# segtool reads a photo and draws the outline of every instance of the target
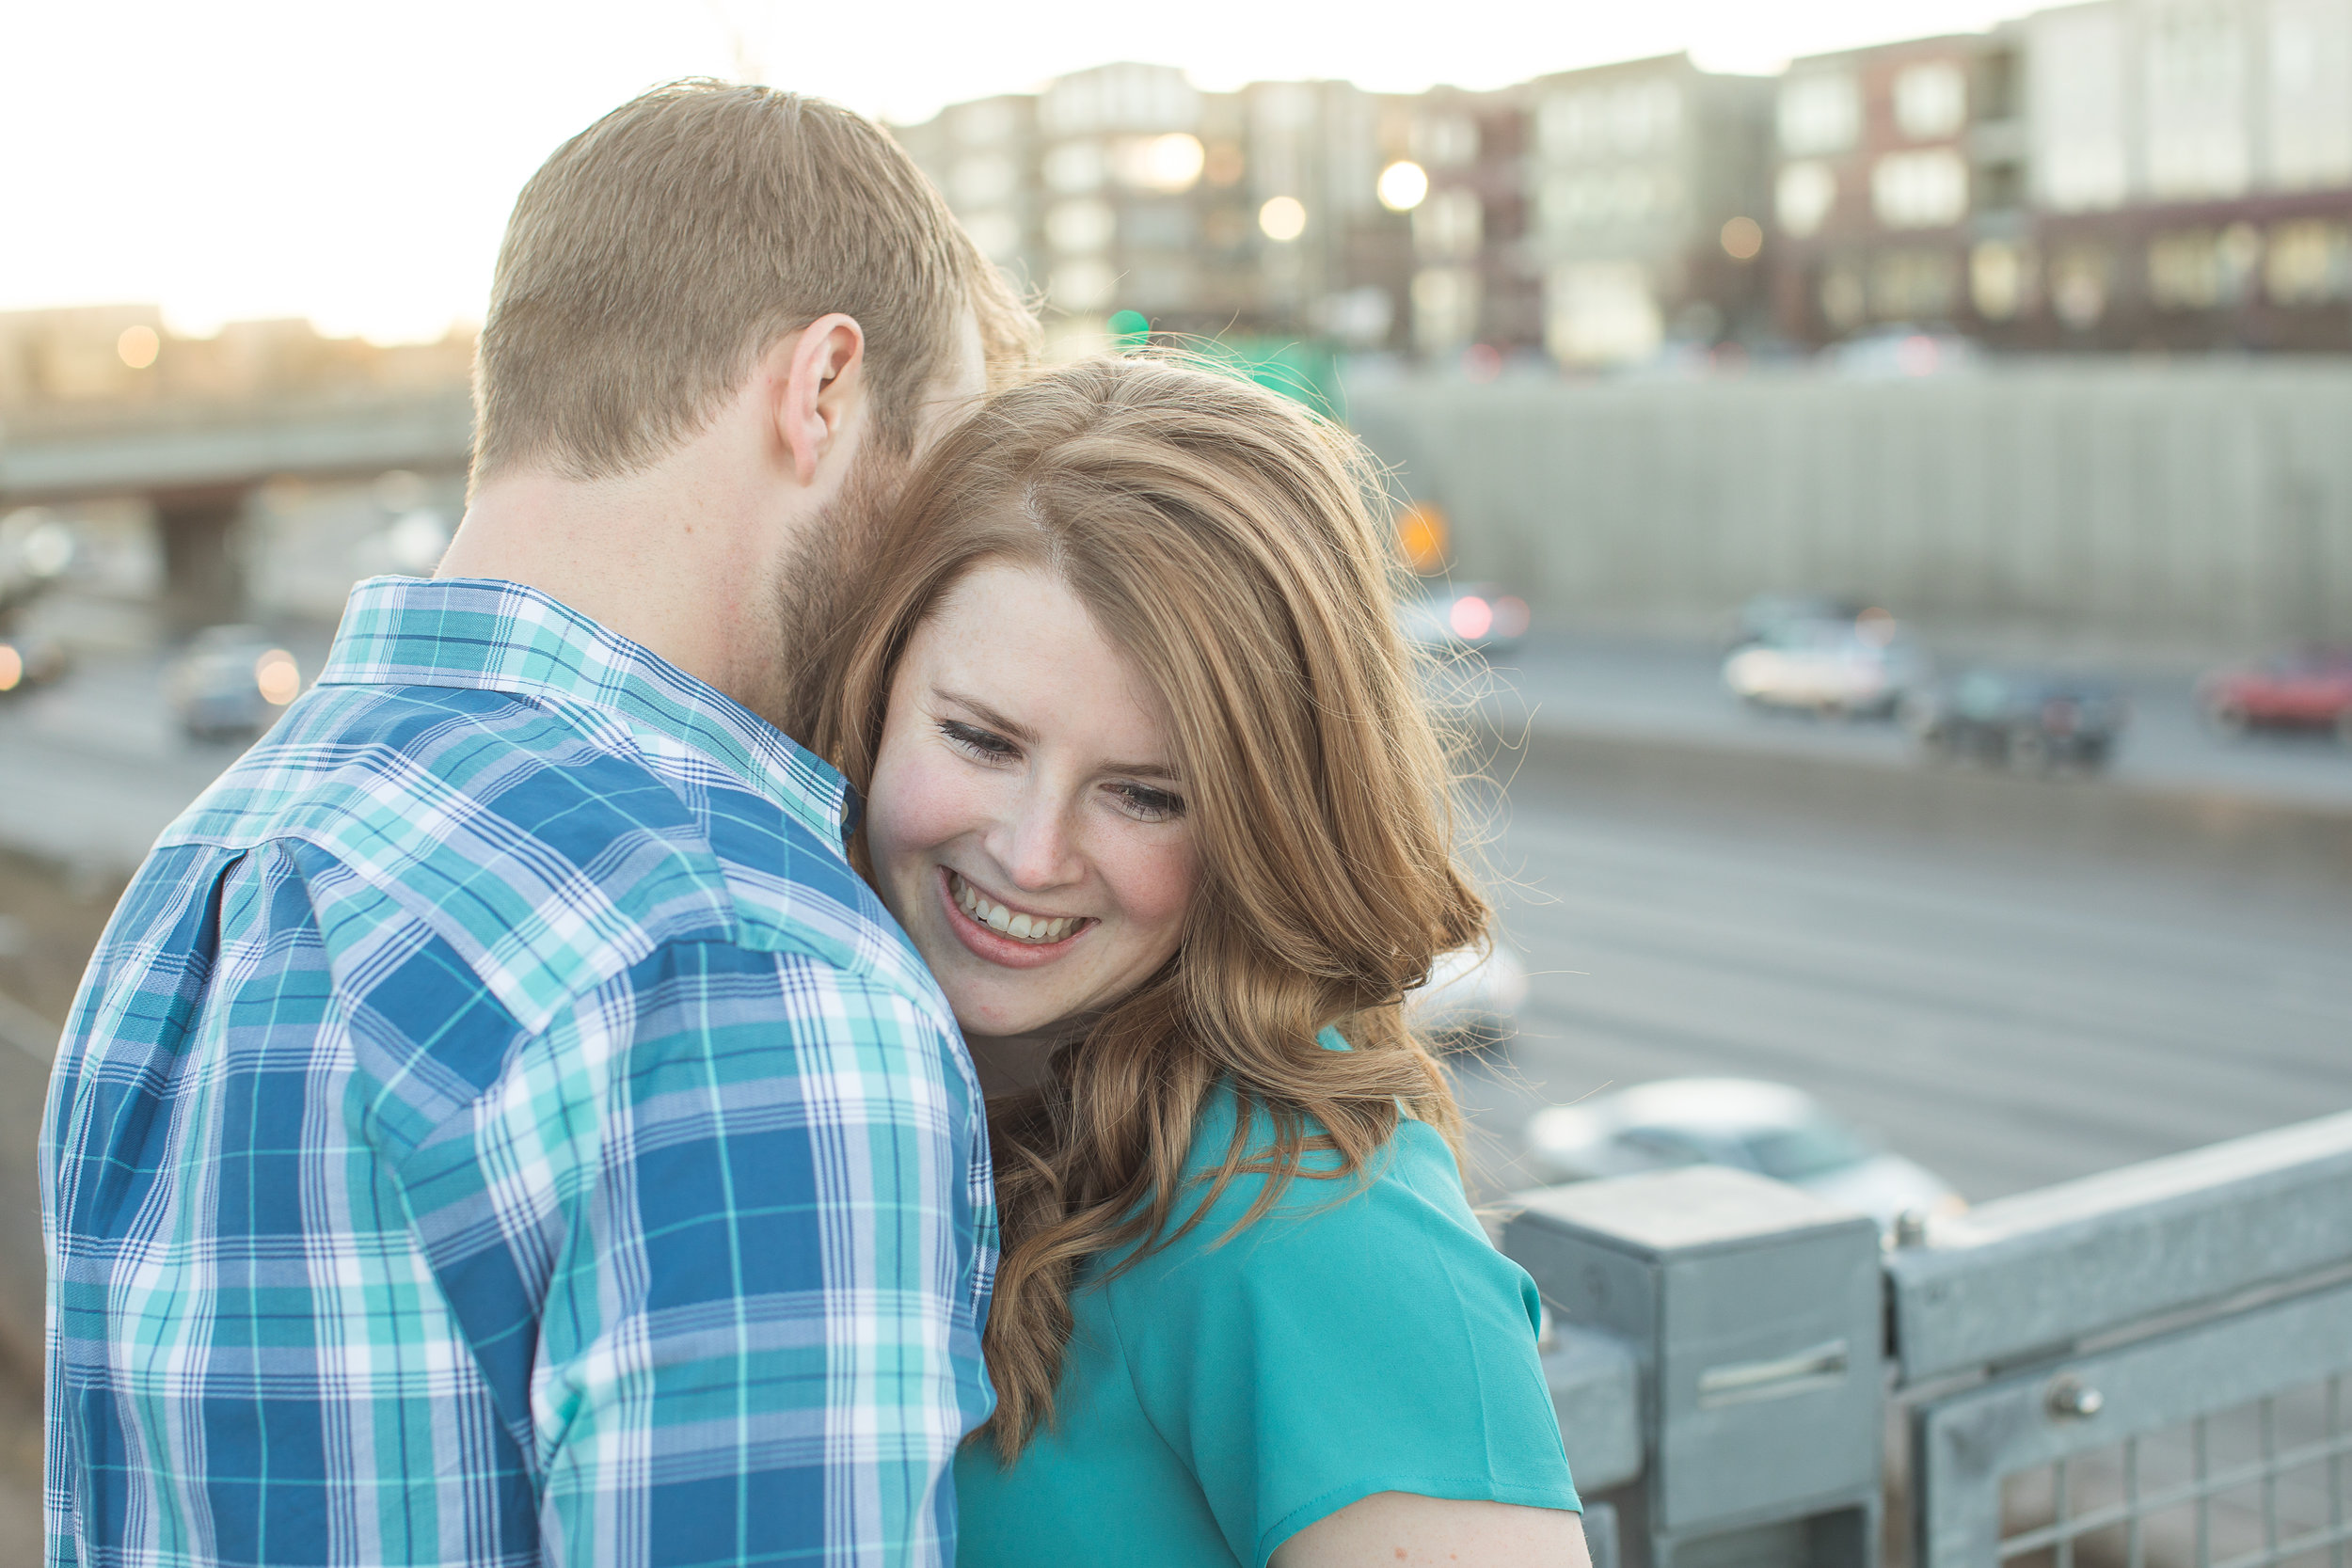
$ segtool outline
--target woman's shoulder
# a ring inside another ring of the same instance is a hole
[[[1174,1208],[1170,1227],[1183,1233],[1152,1255],[1168,1264],[1215,1275],[1281,1269],[1300,1261],[1300,1250],[1362,1259],[1366,1267],[1382,1267],[1381,1248],[1373,1244],[1381,1233],[1492,1250],[1470,1208],[1453,1150],[1439,1132],[1407,1116],[1401,1116],[1391,1134],[1351,1172],[1334,1148],[1310,1147],[1299,1158],[1297,1170],[1268,1198],[1266,1189],[1279,1180],[1265,1166],[1279,1148],[1278,1117],[1263,1101],[1248,1101],[1248,1126],[1241,1142],[1242,1166],[1218,1184],[1217,1176],[1235,1148],[1235,1129],[1244,1113],[1245,1096],[1221,1084],[1202,1110],[1185,1168],[1185,1189]],[[1311,1117],[1301,1117],[1296,1131],[1311,1141],[1321,1138],[1324,1129]]]
[[[1127,1370],[1127,1386],[1155,1430],[1190,1466],[1243,1560],[1261,1562],[1282,1539],[1356,1498],[1384,1490],[1566,1508],[1578,1506],[1536,1349],[1537,1294],[1523,1270],[1494,1248],[1470,1211],[1451,1148],[1435,1128],[1405,1117],[1358,1173],[1330,1177],[1331,1155],[1311,1157],[1327,1175],[1293,1179],[1263,1216],[1248,1217],[1269,1177],[1237,1174],[1180,1240],[1112,1275],[1081,1315]],[[1201,1117],[1194,1170],[1215,1171],[1229,1151],[1247,1097],[1228,1097]],[[1243,1147],[1253,1153],[1273,1142],[1273,1117],[1255,1112]]]

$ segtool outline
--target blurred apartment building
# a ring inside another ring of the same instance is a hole
[[[1380,202],[1375,190],[1387,152],[1400,156],[1409,129],[1393,104],[1343,83],[1271,83],[1231,93],[1200,92],[1174,68],[1119,63],[1062,77],[1037,95],[1007,95],[957,105],[898,135],[939,186],[981,247],[1046,306],[1050,331],[1068,348],[1103,339],[1113,314],[1136,311],[1159,331],[1205,337],[1258,334],[1333,338],[1352,347],[1376,348],[1402,341],[1413,245],[1408,218]]]
[[[2033,229],[2026,276],[2039,276],[2042,297],[2024,337],[2039,346],[2352,349],[2352,0],[2105,0],[2030,16],[2022,26]]]
[[[1770,149],[1771,84],[1767,79],[1708,73],[1677,55],[1543,76],[1514,93],[1530,132],[1522,176],[1534,212],[1523,251],[1527,270],[1540,280],[1543,300],[1541,342],[1554,358],[1570,367],[1650,359],[1669,341],[1697,346],[1761,335],[1768,327],[1761,267]]]
[[[1932,38],[1793,61],[1779,82],[1773,124],[1772,271],[1777,324],[1794,341],[1818,344],[1883,324],[1966,324],[1973,328],[2013,323],[2040,299],[2029,279],[2031,221],[2025,208],[2026,136],[2021,115],[2018,42],[2006,32]]]
[[[1892,324],[1948,325],[1997,347],[2030,350],[2352,349],[2352,0],[2099,0],[2034,14],[1988,35],[1937,38],[1796,61],[1781,79],[1776,121],[1774,282],[1781,330],[1799,342],[1818,343]]]
[[[1605,368],[1736,345],[1759,353],[1808,349],[1872,333],[1950,331],[2013,351],[2352,350],[2352,0],[2096,0],[2041,10],[1987,33],[1922,39],[1796,60],[1776,79],[1708,73],[1680,55],[1545,75],[1496,91],[1375,95],[1341,82],[1272,82],[1205,93],[1174,68],[1118,63],[1058,78],[1041,91],[963,103],[898,133],[984,249],[1041,300],[1057,347],[1071,352],[1131,331],[1321,344],[1492,372],[1516,360]],[[232,324],[208,339],[174,336],[151,305],[0,313],[0,419],[78,418],[81,411],[463,388],[470,372],[471,336],[390,348],[324,337],[300,320]]]
[[[1122,63],[1062,77],[1041,93],[965,103],[898,133],[987,252],[1045,303],[1050,329],[1068,347],[1101,339],[1113,313],[1132,310],[1165,334],[1323,338],[1347,349],[1409,351],[1424,356],[1550,353],[1573,365],[1645,358],[1677,329],[1709,340],[1756,314],[1757,237],[1724,253],[1724,224],[1763,212],[1770,83],[1702,72],[1678,56],[1565,73],[1504,91],[1372,95],[1343,83],[1262,83],[1230,93],[1200,93],[1171,69]]]
[[[899,134],[991,254],[1038,293],[1065,345],[1102,340],[1112,312],[1134,311],[1159,332],[1307,337],[1473,367],[1543,356],[1571,368],[1645,362],[1677,347],[1808,348],[1886,329],[1950,330],[2008,350],[2352,349],[2352,0],[2098,0],[2039,12],[1988,33],[1923,39],[1797,60],[1776,80],[1708,73],[1680,55],[1557,73],[1496,91],[1372,96],[1342,83],[1270,83],[1204,94],[1169,68],[1114,65],[1059,79],[1042,92],[962,103]]]

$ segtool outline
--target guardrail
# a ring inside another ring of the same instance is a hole
[[[1995,1568],[1999,1565],[2240,1568],[2352,1562],[2352,1114],[2318,1120],[1984,1205],[1967,1215],[1909,1225],[1885,1247],[1872,1224],[1757,1176],[1703,1167],[1522,1194],[1502,1243],[1534,1276],[1560,1326],[1547,1361],[1572,1465],[1588,1497],[1597,1565],[1873,1568],[1889,1556],[1923,1568]],[[1894,1492],[1909,1527],[1886,1540],[1884,1439],[1891,1421],[1902,1431]]]

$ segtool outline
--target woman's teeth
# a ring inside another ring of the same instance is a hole
[[[950,872],[951,891],[959,906],[977,922],[997,932],[1023,942],[1043,944],[1058,942],[1083,923],[1082,917],[1043,918],[1014,912],[983,897],[958,875]]]

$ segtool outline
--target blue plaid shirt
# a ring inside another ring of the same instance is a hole
[[[980,1096],[945,1002],[902,935],[843,859],[841,779],[728,698],[537,593],[510,583],[376,579],[357,588],[320,684],[166,832],[124,896],[84,980],[54,1076],[43,1139],[42,1215],[49,1244],[48,1562],[83,1568],[180,1568],[188,1564],[943,1564],[954,1559],[953,1449],[992,1408],[978,1345],[996,1239]]]

